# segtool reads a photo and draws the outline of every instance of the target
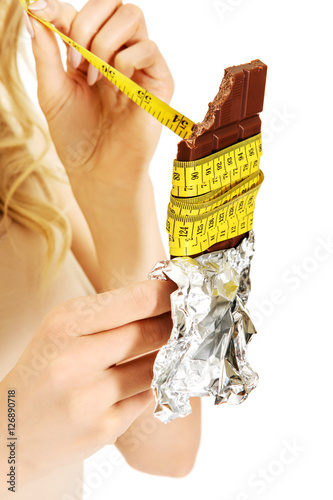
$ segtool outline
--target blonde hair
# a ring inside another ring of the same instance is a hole
[[[56,230],[60,231],[62,238],[62,247],[58,255],[57,264],[61,263],[65,256],[70,245],[71,239],[70,225],[67,219],[55,205],[54,198],[49,183],[49,177],[58,177],[45,160],[45,156],[50,147],[51,141],[47,130],[29,98],[24,87],[18,70],[17,55],[23,51],[25,43],[19,43],[23,39],[20,33],[22,28],[23,10],[18,0],[0,0],[0,212],[3,216],[2,225],[8,230],[10,218],[33,231],[40,233],[45,239],[47,243],[47,251],[44,267],[44,279],[50,270],[52,261],[56,251]],[[36,155],[28,147],[36,133],[40,132],[44,146],[42,152]]]

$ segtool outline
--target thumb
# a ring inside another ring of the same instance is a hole
[[[55,34],[40,22],[31,16],[29,16],[34,32],[34,36],[32,39],[32,48],[35,61],[38,85],[38,91],[39,97],[43,103],[47,103],[52,97],[56,100],[59,96],[59,90],[65,88],[68,84],[68,78],[63,66],[61,58],[60,49]]]
[[[67,100],[72,91],[74,83],[64,69],[61,57],[60,50],[55,33],[39,21],[32,16],[34,15],[52,24],[64,34],[68,34],[72,23],[77,13],[74,7],[67,3],[56,0],[40,0],[30,6],[33,15],[29,15],[32,29],[32,49],[36,65],[36,69],[38,86],[38,96],[39,102],[46,119],[51,119]]]

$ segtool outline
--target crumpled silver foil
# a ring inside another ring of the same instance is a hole
[[[249,365],[247,358],[247,345],[256,330],[245,307],[250,290],[250,265],[254,252],[254,234],[251,230],[249,235],[235,248],[205,254],[196,258],[182,257],[158,262],[149,275],[150,279],[170,279],[178,285],[178,289],[171,294],[171,308],[173,327],[170,339],[160,350],[155,360],[152,387],[155,393],[156,405],[154,413],[161,421],[167,423],[178,417],[184,417],[192,412],[189,397],[215,396],[215,404],[225,403],[236,404],[243,402],[258,383],[258,376]]]

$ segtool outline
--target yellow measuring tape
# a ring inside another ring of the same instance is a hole
[[[262,147],[261,134],[252,137],[211,155],[192,162],[184,162],[174,161],[173,178],[173,185],[168,209],[166,229],[169,235],[170,254],[174,257],[199,254],[215,244],[243,234],[253,228],[253,215],[256,197],[264,178],[263,174],[259,169],[260,158],[262,154]]]
[[[259,161],[262,154],[262,145],[261,134],[257,135],[211,155],[195,161],[183,162],[175,160],[173,166],[172,195],[182,197],[191,197],[210,192],[218,188],[222,188],[225,191],[246,177],[259,170]]]
[[[171,196],[168,210],[170,214],[177,214],[183,216],[189,217],[197,215],[203,215],[208,213],[251,190],[262,182],[262,172],[258,171],[237,184],[231,189],[223,193],[220,189],[207,194],[192,198],[178,198]]]
[[[253,214],[255,206],[255,200],[264,177],[260,170],[257,181],[257,185],[251,188],[246,192],[238,196],[234,199],[209,211],[209,206],[207,212],[194,215],[190,215],[190,208],[184,206],[175,208],[175,204],[172,198],[169,206],[166,229],[169,235],[169,240],[170,254],[173,256],[182,256],[198,254],[203,252],[216,243],[224,241],[245,233],[251,229],[253,225]],[[212,200],[207,204],[213,207],[215,200]]]
[[[27,0],[19,0],[24,9],[33,17],[58,35],[68,44],[73,47],[91,64],[96,68],[123,93],[127,95],[130,99],[150,114],[161,123],[179,136],[184,139],[190,135],[194,122],[175,110],[167,104],[134,82],[91,52],[74,41],[59,31],[50,23],[41,19],[29,11],[29,5],[34,2]]]
[[[262,152],[261,133],[223,150],[199,160],[188,162],[174,161],[172,188],[167,218],[167,231],[169,235],[170,255],[175,256],[195,255],[203,252],[216,243],[224,241],[242,234],[252,229],[255,200],[264,177],[258,166]],[[134,82],[104,61],[59,31],[50,23],[41,19],[29,11],[29,5],[36,0],[19,0],[24,9],[33,17],[58,35],[69,45],[73,47],[91,64],[97,69],[122,92],[161,123],[185,140],[191,133],[194,123],[186,117]]]

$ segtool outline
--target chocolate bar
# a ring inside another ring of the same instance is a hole
[[[259,115],[263,108],[267,66],[259,60],[255,60],[250,63],[226,68],[225,73],[218,92],[213,102],[209,102],[209,108],[203,121],[195,125],[189,138],[178,143],[177,161],[193,161],[204,157],[258,134],[261,130],[261,121]],[[247,233],[211,246],[205,253],[235,247]]]

